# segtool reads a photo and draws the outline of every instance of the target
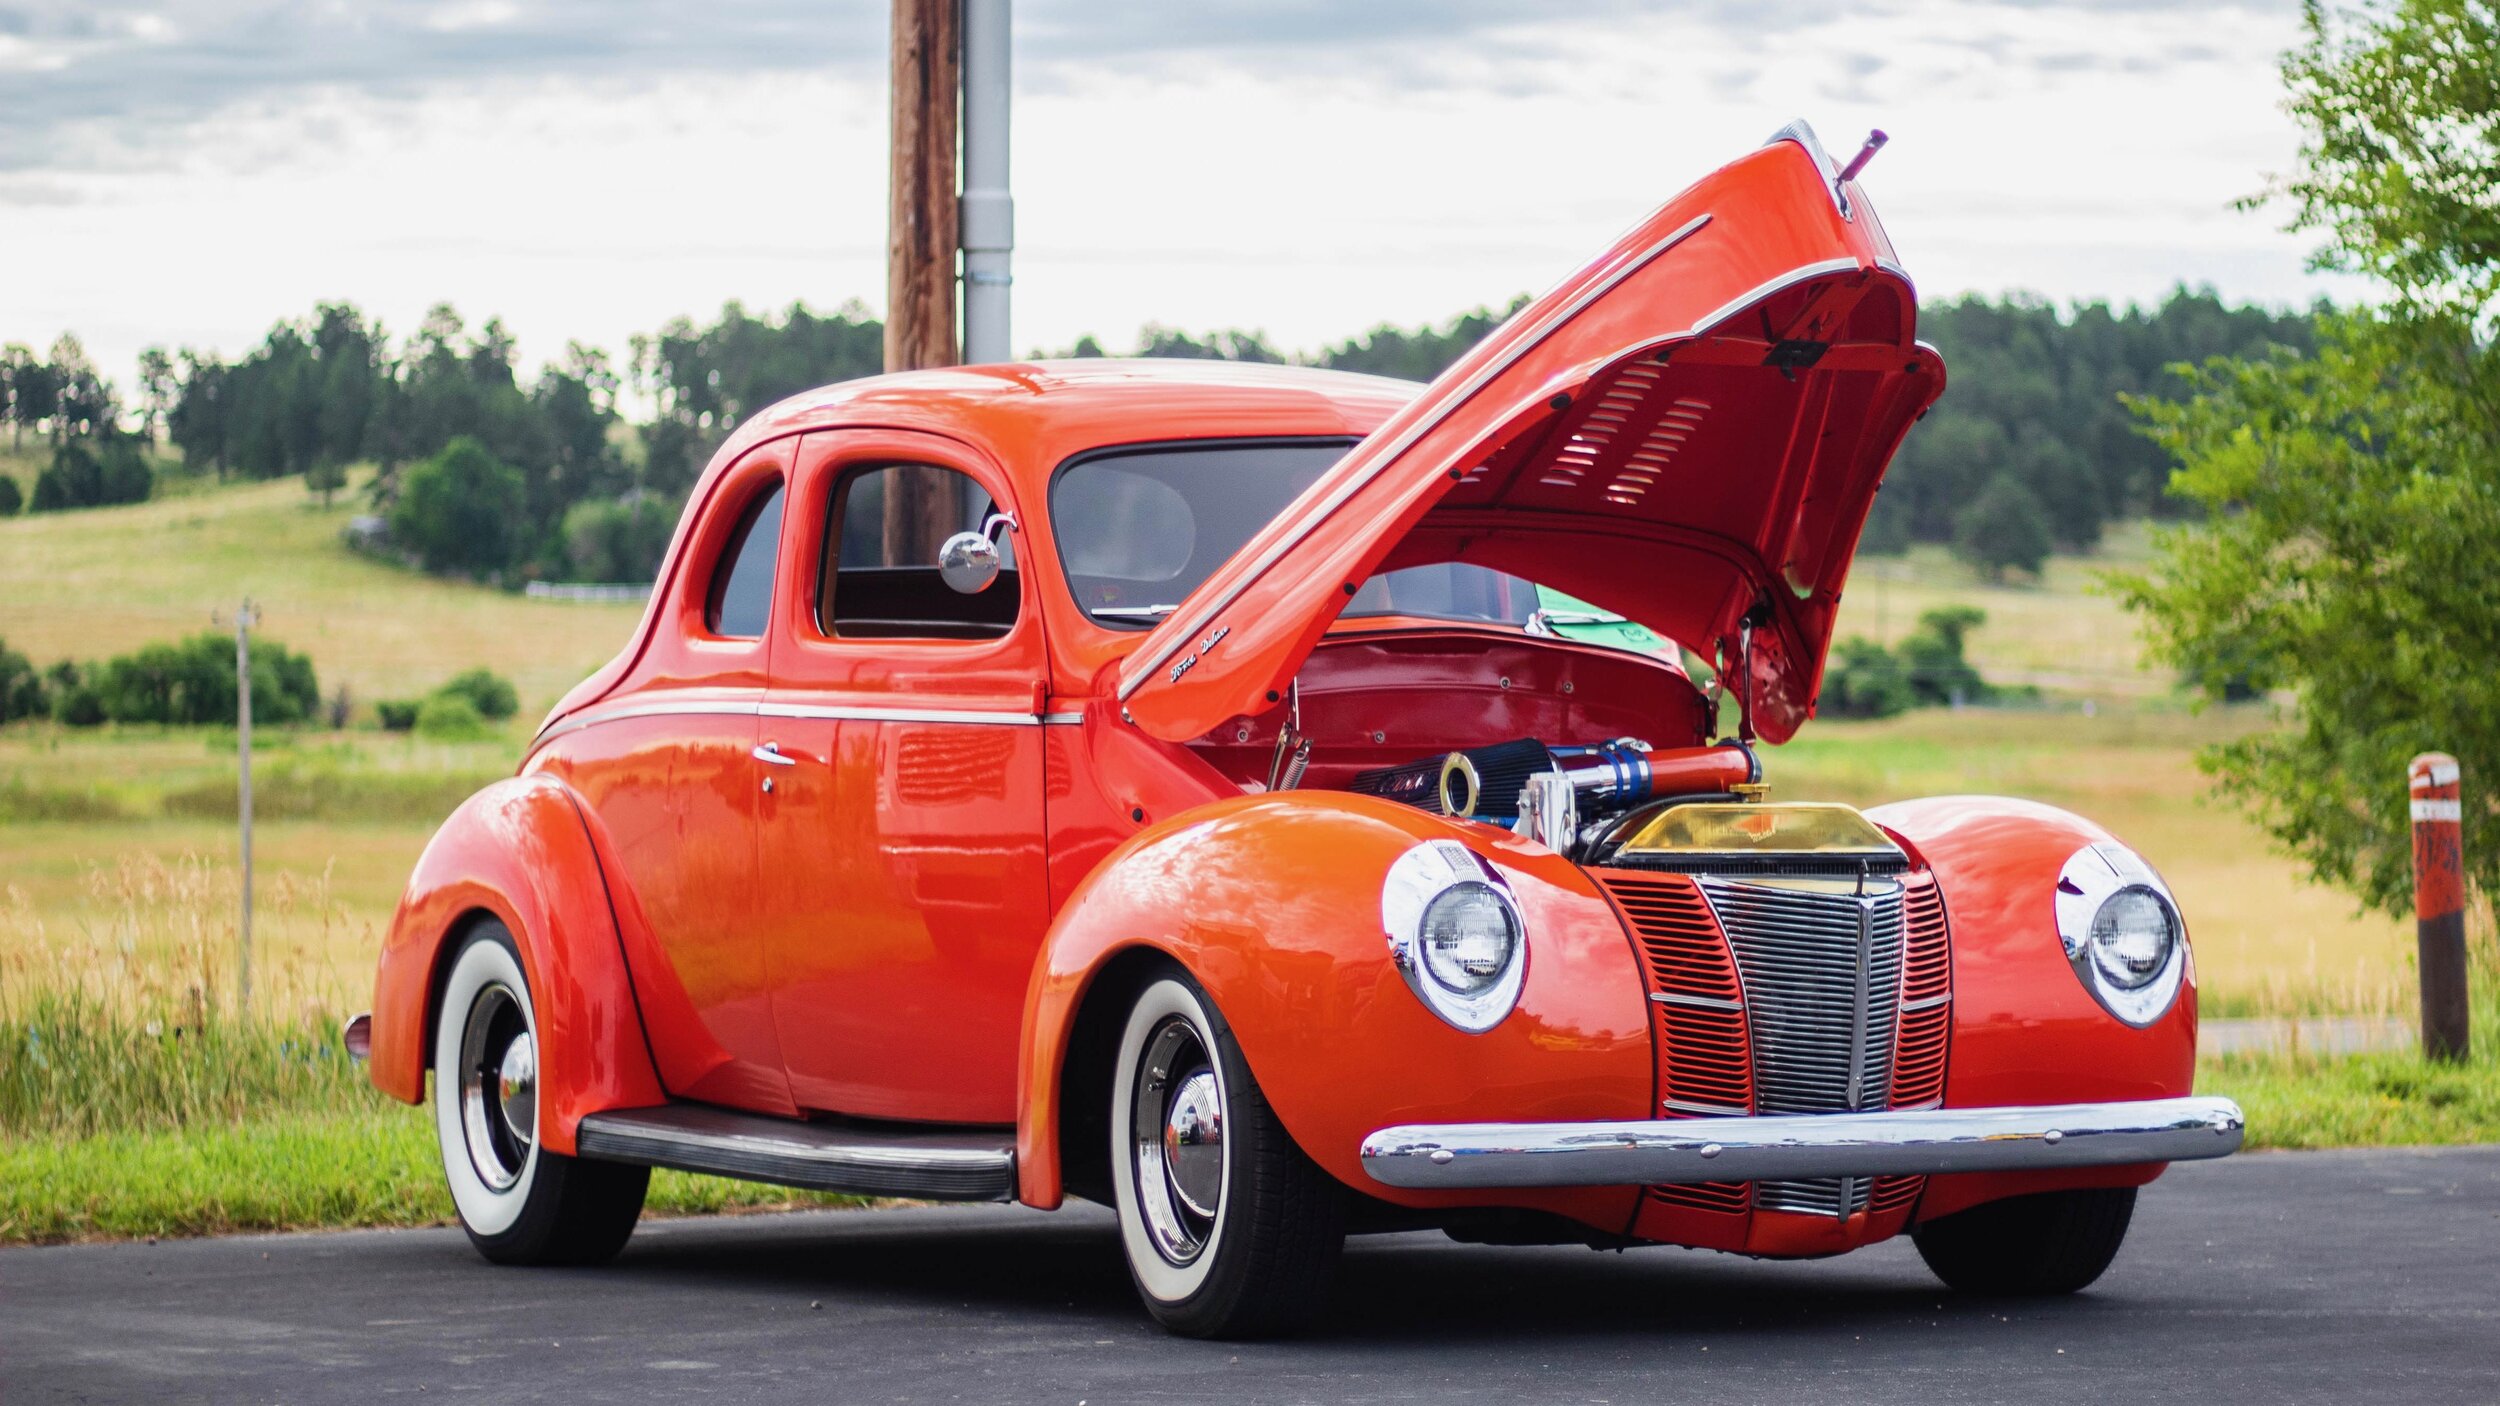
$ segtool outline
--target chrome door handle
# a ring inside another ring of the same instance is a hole
[[[751,751],[751,756],[757,761],[777,766],[796,766],[797,759],[783,755],[778,751],[777,743],[766,742],[754,747]]]

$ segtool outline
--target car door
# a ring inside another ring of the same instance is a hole
[[[782,600],[759,746],[786,759],[759,825],[759,918],[790,1089],[800,1106],[862,1116],[953,1122],[1011,1122],[1024,990],[1047,919],[1039,704],[1046,667],[1039,610],[1015,565],[1011,497],[995,467],[949,440],[877,430],[809,435],[799,449],[792,543],[806,554]],[[961,594],[941,582],[936,552],[948,536],[988,524],[1002,542],[1002,569],[985,591]]]
[[[620,872],[616,892],[629,968],[662,1083],[676,1096],[771,1112],[792,1112],[756,920],[758,803],[772,770],[754,757],[786,512],[789,445],[764,446],[732,468],[700,515],[688,551],[689,568],[668,581],[638,687],[564,738],[558,766],[600,822]]]

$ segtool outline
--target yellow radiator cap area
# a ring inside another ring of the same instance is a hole
[[[1902,851],[1854,807],[1832,803],[1692,803],[1670,807],[1640,827],[1619,849],[1624,854],[1800,854],[1892,856]]]

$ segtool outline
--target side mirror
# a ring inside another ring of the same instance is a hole
[[[944,542],[939,552],[939,568],[942,580],[952,590],[967,595],[980,593],[993,584],[1002,568],[999,548],[984,531],[965,531],[953,535]]]

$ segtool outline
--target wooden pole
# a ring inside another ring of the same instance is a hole
[[[898,371],[959,364],[955,302],[958,237],[957,161],[960,93],[960,0],[894,0],[892,12],[892,128],[888,311],[884,329],[885,370]]]
[[[2461,830],[2461,776],[2455,757],[2429,752],[2413,759],[2409,768],[2410,811],[2415,871],[2422,1043],[2425,1057],[2434,1060],[2464,1061],[2470,1045]]]

